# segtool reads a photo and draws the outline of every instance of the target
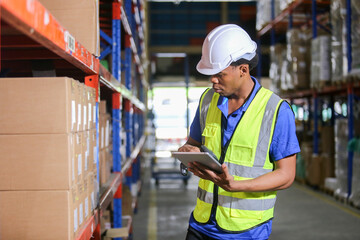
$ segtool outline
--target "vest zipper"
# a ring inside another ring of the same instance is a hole
[[[224,162],[226,153],[230,142],[234,134],[235,130],[233,132],[230,138],[225,145],[223,144],[224,132],[222,121],[226,120],[222,117],[224,117],[222,114],[221,121],[221,155],[219,160],[220,164],[223,164]],[[216,211],[218,203],[218,186],[214,184],[213,193],[213,205],[212,205],[210,218],[211,218],[212,215],[216,220]],[[244,114],[244,112],[241,117],[235,127],[235,129],[236,129]],[[210,219],[208,220],[210,221]]]
[[[211,215],[209,215],[214,217],[215,220],[215,216],[218,203],[218,191],[219,187],[215,184],[214,183],[213,194],[213,203],[211,211]],[[222,149],[220,158],[219,160],[220,164],[223,164],[224,162],[226,151],[228,144],[225,145],[227,146],[220,148]]]

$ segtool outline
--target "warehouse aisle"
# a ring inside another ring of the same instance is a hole
[[[275,216],[273,224],[273,232],[270,239],[277,240],[300,240],[308,239],[321,240],[360,239],[360,211],[350,207],[341,204],[328,195],[315,191],[298,183],[294,183],[292,187],[286,190],[279,191],[276,205]],[[138,212],[134,217],[133,240],[184,240],[185,238],[189,215],[194,208],[198,177],[193,176],[189,179],[189,183],[186,188],[181,180],[161,180],[157,189],[154,181],[150,179],[150,172],[147,168],[144,172],[143,186],[138,206]]]

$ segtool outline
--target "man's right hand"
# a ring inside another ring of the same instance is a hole
[[[185,144],[178,149],[179,152],[198,152],[202,151],[200,149],[201,143],[200,143],[196,141],[190,137],[189,138]]]
[[[200,152],[200,148],[196,146],[191,145],[186,143],[187,144],[185,144],[178,149],[179,152]]]

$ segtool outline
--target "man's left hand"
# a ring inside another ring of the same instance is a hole
[[[231,185],[234,181],[234,176],[230,175],[227,167],[225,164],[222,164],[222,168],[223,172],[221,173],[217,173],[212,170],[204,165],[200,163],[196,162],[189,163],[188,170],[192,172],[195,175],[203,179],[212,181],[213,183],[227,191],[231,191]]]

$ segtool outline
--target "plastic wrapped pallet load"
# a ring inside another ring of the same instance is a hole
[[[352,58],[352,72],[359,73],[360,73],[360,58],[358,57],[360,53],[360,1],[351,1],[351,30]]]
[[[281,88],[281,67],[283,62],[286,55],[286,46],[283,44],[275,44],[277,45],[270,46],[270,63],[269,76],[272,82],[271,89],[273,91],[277,93],[279,93]]]
[[[257,5],[256,25],[256,30],[260,30],[265,24],[271,21],[271,5],[269,4],[270,2],[266,0],[258,0]]]
[[[351,193],[349,199],[351,203],[355,206],[359,208],[360,206],[360,139],[358,138],[357,138],[350,141],[349,146],[350,150],[354,152],[353,162],[352,183]]]
[[[349,150],[354,152],[353,162],[352,185],[352,189],[351,194],[349,199],[351,203],[355,206],[359,208],[360,206],[360,137],[359,139],[360,133],[360,101],[356,100],[354,101],[353,110],[354,130],[354,134],[356,137],[349,142]]]
[[[305,32],[298,29],[291,29],[286,33],[287,41],[287,58],[290,64],[290,68],[291,74],[290,82],[288,84],[289,88],[302,89],[309,89],[309,73],[308,66],[309,64],[307,55],[308,51],[307,41],[307,37]]]
[[[340,118],[335,120],[335,175],[337,180],[338,186],[334,193],[336,197],[346,198],[348,194],[348,186],[347,182],[348,178],[348,153],[347,149],[348,141],[348,120]]]
[[[342,81],[347,73],[348,68],[347,57],[347,39],[346,32],[347,34],[346,27],[346,0],[331,0],[331,22],[332,26],[331,45],[331,70],[332,72],[331,77],[331,81],[334,82]]]
[[[331,74],[330,53],[331,55],[330,48],[330,36],[324,35],[316,38],[312,40],[311,47],[311,65],[310,86],[314,88],[320,88],[328,84],[331,78]]]

